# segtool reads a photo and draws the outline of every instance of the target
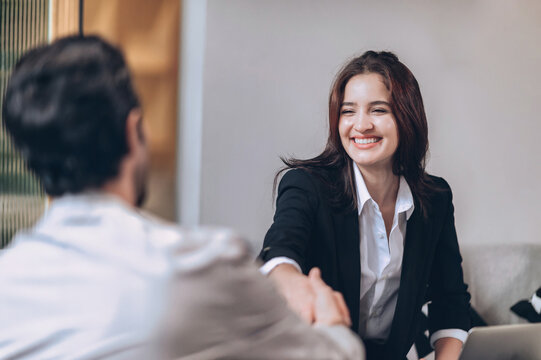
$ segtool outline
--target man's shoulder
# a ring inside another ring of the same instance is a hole
[[[175,266],[207,266],[214,262],[249,256],[250,250],[247,242],[232,230],[219,227],[183,227],[160,218],[144,211],[107,201],[95,206],[84,206],[80,208],[64,207],[51,209],[51,213],[44,216],[35,228],[19,235],[14,243],[29,243],[31,248],[47,247],[50,252],[61,253],[67,256],[65,248],[77,248],[81,254],[98,254],[129,263],[135,262],[143,264],[154,261]]]
[[[248,242],[233,230],[223,227],[200,226],[194,227],[183,227],[157,219],[147,219],[147,225],[149,229],[148,238],[154,247],[159,248],[169,257],[176,271],[191,271],[211,266],[219,263],[243,260],[250,256],[250,248]]]

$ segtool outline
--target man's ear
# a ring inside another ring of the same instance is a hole
[[[135,151],[144,141],[144,137],[142,129],[142,112],[140,108],[133,108],[129,113],[126,120],[126,136],[127,144],[129,152]]]

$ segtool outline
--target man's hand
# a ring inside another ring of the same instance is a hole
[[[316,296],[309,278],[301,273],[293,266],[289,264],[281,264],[270,272],[269,277],[275,284],[277,286],[278,290],[285,298],[290,308],[304,320],[309,323],[313,323],[315,319],[314,306]]]
[[[324,282],[321,278],[321,271],[317,268],[312,268],[309,274],[309,279],[315,294],[315,298],[314,315],[316,324],[330,325],[340,325],[349,326],[351,325],[350,314],[341,293],[335,291]]]

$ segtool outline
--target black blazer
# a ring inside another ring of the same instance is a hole
[[[470,296],[464,283],[461,265],[462,260],[459,250],[454,223],[454,209],[452,203],[452,194],[448,184],[442,178],[430,177],[443,190],[434,192],[430,199],[429,218],[424,218],[417,205],[407,224],[400,284],[396,308],[389,337],[384,345],[377,345],[373,350],[370,342],[367,347],[369,358],[393,360],[405,358],[419,330],[422,306],[429,300],[429,329],[431,334],[438,330],[454,328],[466,330],[470,329],[469,304]],[[259,256],[263,262],[275,257],[285,256],[297,261],[306,275],[312,267],[320,267],[325,282],[343,294],[351,315],[352,329],[357,333],[359,326],[360,280],[360,252],[358,214],[356,209],[351,210],[339,209],[330,204],[327,188],[319,177],[301,169],[293,169],[284,174],[279,186],[274,222],[266,234],[262,251]]]

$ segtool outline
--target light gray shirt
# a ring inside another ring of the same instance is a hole
[[[291,312],[268,280],[257,272],[246,243],[230,231],[222,229],[183,229],[151,219],[111,196],[96,193],[74,196],[66,196],[54,201],[46,214],[32,230],[18,235],[7,250],[0,253],[0,359],[7,359],[233,359],[364,359],[362,347],[357,337],[344,326],[310,327]]]

